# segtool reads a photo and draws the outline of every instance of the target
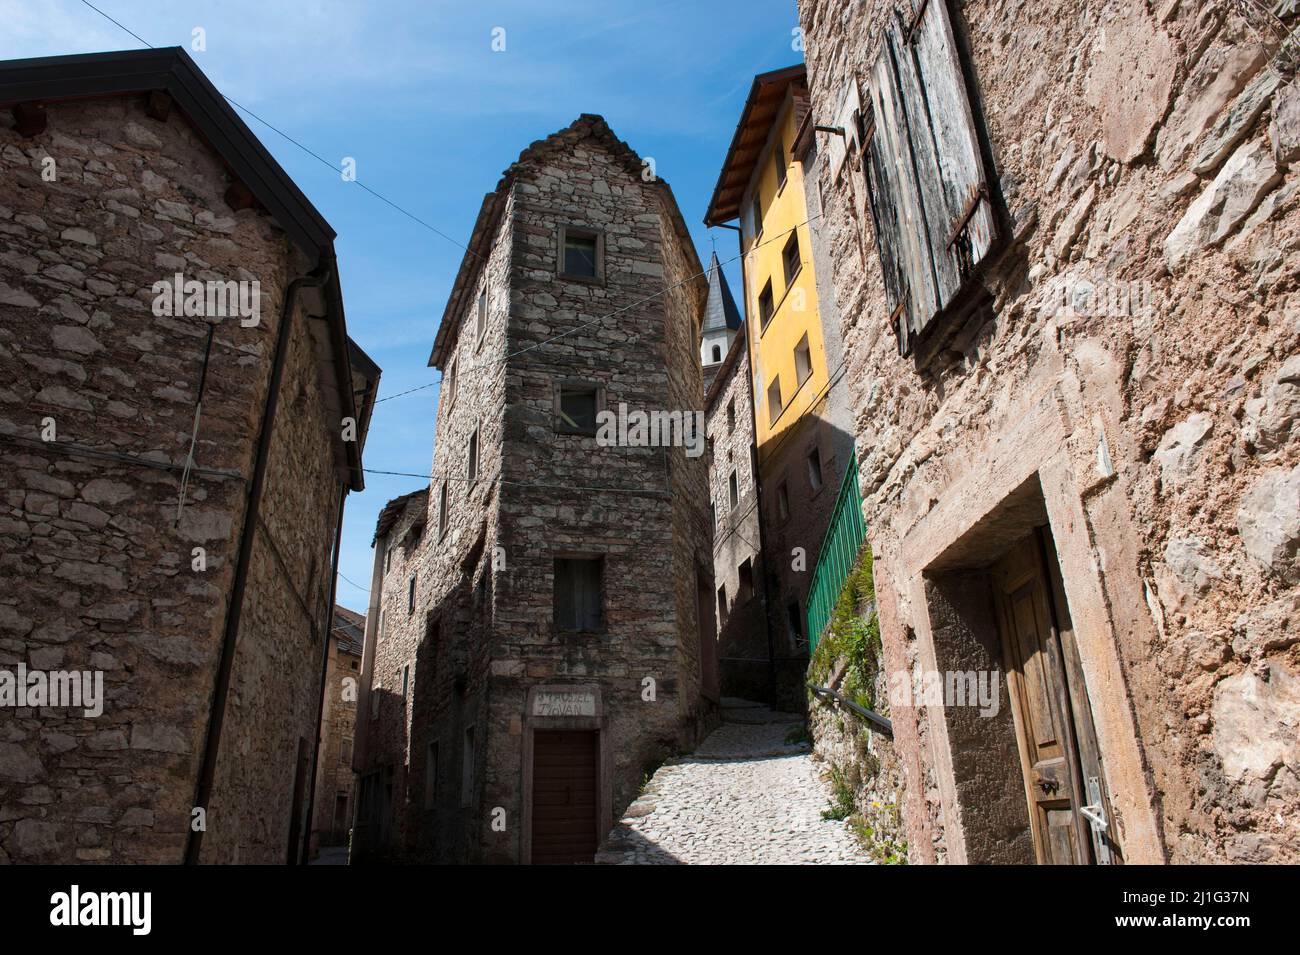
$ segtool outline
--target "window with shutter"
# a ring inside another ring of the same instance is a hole
[[[603,628],[602,564],[600,559],[557,558],[555,562],[554,587],[554,618],[557,628],[570,631],[597,631]]]
[[[933,319],[960,299],[999,238],[980,147],[946,3],[942,0],[915,0],[916,12],[909,16],[897,10],[884,27],[880,52],[870,74],[870,92],[856,126],[863,141],[863,164],[893,327],[901,354],[910,354],[915,340]]]

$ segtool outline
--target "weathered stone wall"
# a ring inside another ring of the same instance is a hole
[[[725,588],[726,617],[718,606],[718,643],[722,693],[726,696],[767,702],[770,690],[768,634],[763,614],[763,568],[760,549],[759,514],[752,461],[754,435],[748,355],[743,334],[732,343],[737,355],[718,374],[726,376],[716,383],[716,393],[706,412],[706,425],[711,444],[709,494],[716,513],[713,562],[715,607],[720,601],[719,588]],[[753,595],[740,601],[739,568],[748,559],[753,569]],[[734,469],[737,476],[738,502],[734,510],[730,505],[730,475]]]
[[[1112,681],[1098,642],[1081,644],[1100,735],[1135,738],[1139,757],[1107,770],[1118,819],[1140,858],[1185,861],[1295,861],[1298,782],[1295,722],[1300,706],[1296,636],[1288,621],[1297,598],[1294,559],[1300,537],[1294,355],[1300,333],[1300,217],[1294,185],[1296,84],[1260,28],[1231,5],[1040,2],[989,2],[962,3],[953,18],[972,73],[973,105],[987,133],[998,203],[1005,204],[1011,244],[985,277],[992,307],[954,334],[925,368],[897,356],[861,177],[851,161],[835,182],[825,162],[816,171],[822,196],[855,403],[865,516],[879,567],[888,668],[907,668],[912,628],[923,629],[906,540],[915,533],[935,534],[926,514],[973,480],[996,486],[995,449],[1044,400],[1054,403],[1064,436],[1055,442],[1064,462],[1052,531],[1084,534],[1099,585],[1091,587],[1087,561],[1062,560],[1067,595],[1080,632],[1106,632],[1119,662]],[[847,11],[825,0],[799,3],[817,122],[829,122],[847,78],[866,82],[889,4],[867,3]],[[954,847],[936,802],[907,813],[916,859],[941,858]],[[911,795],[935,785],[925,716],[898,737]],[[1105,302],[1108,287],[1137,293],[1137,307]],[[1103,290],[1077,309],[1062,305],[1091,287]]]
[[[141,100],[122,98],[50,105],[47,131],[25,140],[0,121],[0,372],[0,449],[6,510],[0,515],[2,666],[103,671],[108,699],[102,716],[90,720],[63,710],[19,710],[0,727],[0,857],[27,861],[178,862],[185,843],[245,500],[285,284],[306,267],[270,219],[253,211],[233,213],[222,198],[229,181],[222,164],[176,110],[165,123],[146,116]],[[285,378],[302,392],[299,419],[281,417],[266,491],[280,500],[264,512],[249,582],[236,686],[243,689],[224,743],[244,767],[240,781],[222,775],[208,821],[213,854],[253,861],[282,859],[286,847],[293,755],[284,756],[282,735],[313,737],[320,643],[311,644],[301,608],[280,606],[286,575],[301,593],[321,593],[338,499],[326,426],[311,409],[319,394],[300,313]],[[180,271],[199,279],[255,279],[261,282],[262,321],[250,329],[229,318],[217,325],[195,458],[201,470],[192,475],[186,508],[175,526],[180,463],[186,455],[207,326],[198,319],[155,317],[151,285]],[[265,640],[265,664],[285,682],[251,692],[254,666],[246,647]],[[128,456],[127,462],[60,453],[63,441]],[[275,565],[265,539],[276,538],[288,569]],[[44,418],[54,419],[56,441],[40,445]],[[206,548],[206,570],[193,570],[194,547]],[[56,180],[42,179],[46,156],[55,159]]]
[[[530,147],[497,197],[501,211],[487,253],[467,273],[469,312],[448,334],[426,531],[408,562],[419,570],[416,614],[407,616],[407,563],[386,572],[379,604],[386,614],[375,653],[373,684],[389,687],[399,667],[413,660],[413,697],[400,714],[390,692],[381,690],[380,730],[368,727],[361,772],[396,764],[394,818],[389,852],[405,858],[514,863],[523,857],[526,693],[537,684],[596,684],[602,693],[615,808],[630,802],[647,766],[692,741],[702,721],[695,607],[695,567],[709,567],[704,458],[687,459],[682,449],[598,447],[594,437],[555,433],[554,384],[562,378],[597,382],[608,408],[700,410],[702,403],[696,337],[703,288],[654,297],[699,268],[683,250],[656,183],[643,183],[623,149],[591,135],[598,120],[590,116],[547,141]],[[558,634],[553,621],[554,559],[573,554],[603,555],[606,625],[602,634]],[[601,282],[568,281],[556,275],[558,228],[563,224],[603,230],[605,277]],[[426,743],[438,739],[440,779],[434,809],[424,809]],[[464,480],[465,446],[473,427],[480,428],[480,479],[470,487]],[[489,292],[488,324],[481,343],[474,340],[472,312],[481,283]],[[469,799],[462,799],[465,730],[474,729],[475,757]],[[441,540],[436,532],[440,481],[449,480],[449,524]],[[408,512],[376,543],[381,549],[400,539],[416,516]],[[449,400],[448,365],[458,355],[456,398]],[[656,680],[656,702],[642,702],[642,679]],[[426,612],[437,621],[438,640],[425,639]],[[493,810],[504,810],[505,828],[493,828]],[[612,320],[600,316],[631,305]]]
[[[346,651],[335,633],[332,639],[326,679],[326,688],[321,724],[321,745],[317,771],[312,827],[313,853],[322,846],[346,844],[354,810],[355,778],[351,763],[357,712],[357,692],[360,676],[360,656]],[[344,811],[339,815],[339,802],[341,798],[346,800]],[[336,630],[339,620],[336,612]]]

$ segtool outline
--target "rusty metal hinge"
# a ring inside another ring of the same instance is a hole
[[[919,0],[916,10],[909,24],[905,29],[904,38],[905,43],[909,45],[913,43],[928,5],[928,0]]]
[[[950,250],[970,222],[978,208],[980,202],[988,199],[988,190],[984,184],[980,184],[975,189],[962,214],[951,232],[945,247]]]

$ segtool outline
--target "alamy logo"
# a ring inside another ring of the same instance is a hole
[[[81,708],[85,717],[94,718],[103,714],[103,671],[57,671],[29,670],[25,664],[19,663],[16,672],[0,669],[0,706],[13,707],[58,707]]]
[[[993,717],[1000,711],[1001,671],[923,671],[919,667],[912,672],[896,671],[890,678],[889,699],[891,708],[912,707],[978,707],[980,717]]]
[[[151,892],[82,892],[75,883],[68,892],[56,892],[51,897],[50,924],[61,927],[92,926],[130,926],[135,936],[148,935],[151,930]]]
[[[693,458],[702,455],[705,445],[705,427],[703,411],[628,411],[627,403],[620,403],[617,411],[603,410],[596,414],[597,431],[596,444],[602,447],[663,447],[680,446],[685,448],[687,456]]]
[[[152,287],[155,297],[152,307],[153,315],[160,317],[193,317],[216,319],[238,317],[242,327],[256,327],[260,322],[260,281],[234,281],[185,279],[183,273],[176,273],[173,279],[165,279],[154,283]]]

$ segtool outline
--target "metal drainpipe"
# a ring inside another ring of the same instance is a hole
[[[334,543],[325,634],[320,675],[320,692],[318,700],[317,730],[311,765],[305,825],[298,857],[298,864],[306,864],[309,852],[315,801],[316,782],[321,748],[325,697],[328,689],[326,684],[333,628],[345,500],[348,492],[348,484],[340,482],[335,536]]]
[[[749,331],[751,326],[746,278],[743,232],[740,227],[719,223],[720,227],[734,230],[737,234],[740,266],[742,274],[742,296],[745,306],[745,340],[749,371],[748,375],[751,392],[749,407],[753,440],[750,445],[750,465],[754,480],[759,541],[759,555],[761,574],[760,598],[762,605],[768,652],[768,695],[773,711],[777,708],[776,686],[775,644],[768,591],[768,552],[764,531],[765,523],[763,505],[762,484],[757,451],[757,424],[755,406],[758,397],[753,394],[753,378],[755,367],[752,345]]]
[[[253,476],[249,487],[231,597],[228,611],[194,802],[194,807],[206,810],[211,793],[221,739],[249,565],[259,511],[283,368],[285,362],[294,301],[301,288],[322,288],[326,277],[323,273],[295,278],[285,290],[276,345],[256,453]],[[205,831],[194,830],[192,824],[187,839],[184,861],[187,865],[198,865]]]

